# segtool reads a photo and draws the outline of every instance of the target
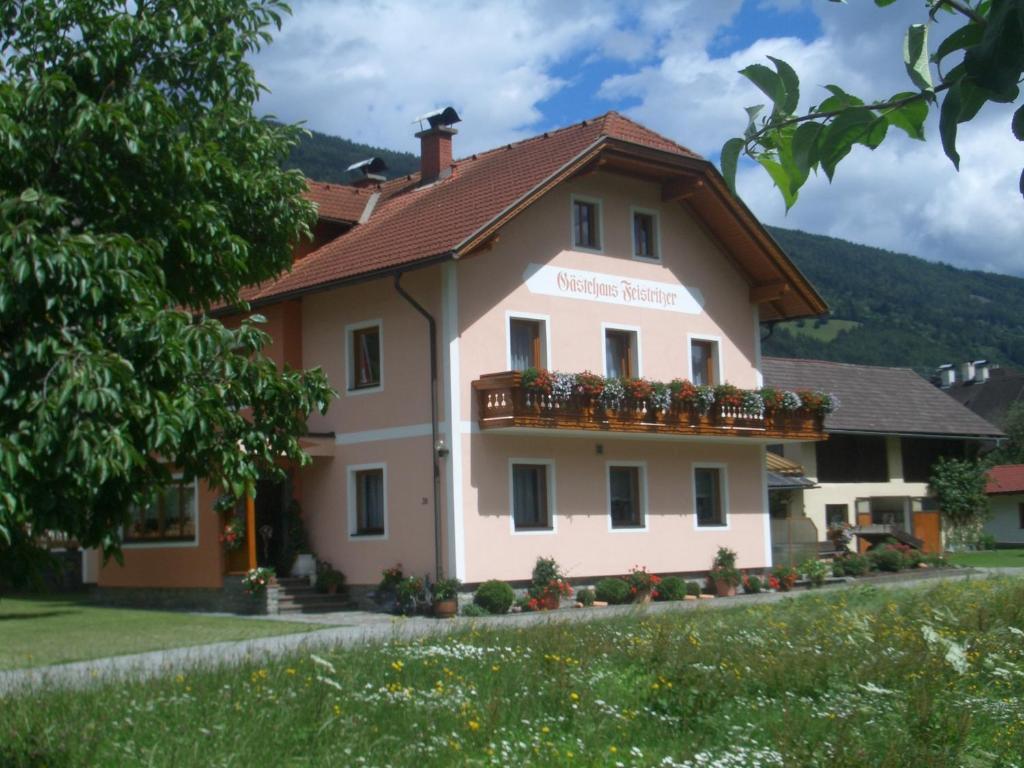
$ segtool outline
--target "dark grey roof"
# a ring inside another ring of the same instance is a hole
[[[990,371],[990,378],[983,382],[956,383],[944,392],[983,418],[994,424],[1002,425],[1008,410],[1013,403],[1024,399],[1024,373],[1002,368],[995,368]]]
[[[767,473],[767,486],[769,490],[802,489],[818,487],[815,483],[803,476],[787,475],[769,471]]]
[[[811,389],[833,393],[839,397],[840,407],[825,419],[825,431],[910,435],[924,435],[991,438],[1003,436],[997,428],[956,401],[908,368],[893,368],[799,359],[763,358],[763,369],[765,385],[788,390]]]

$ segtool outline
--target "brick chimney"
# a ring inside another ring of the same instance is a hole
[[[421,140],[421,176],[423,184],[437,180],[452,164],[452,137],[457,134],[457,130],[449,126],[438,125],[416,133],[415,136]]]
[[[452,138],[458,131],[450,126],[461,119],[451,106],[426,114],[416,120],[422,124],[425,120],[429,126],[414,135],[421,140],[421,183],[430,183],[447,175],[452,163]]]

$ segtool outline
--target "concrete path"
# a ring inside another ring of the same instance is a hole
[[[443,621],[425,617],[404,618],[369,612],[346,612],[301,617],[311,623],[336,625],[329,628],[303,633],[158,651],[29,669],[0,672],[0,697],[27,690],[56,686],[78,688],[124,678],[143,679],[173,674],[184,670],[257,660],[265,660],[288,654],[310,652],[325,648],[353,646],[368,643],[409,640],[430,635],[442,635],[465,630],[472,627],[511,628],[555,622],[593,621],[637,613],[656,615],[661,613],[699,609],[722,609],[763,604],[861,585],[883,588],[920,587],[943,581],[959,581],[998,575],[1024,576],[1024,568],[1012,569],[979,569],[895,574],[864,581],[830,585],[820,590],[746,595],[725,599],[654,603],[642,606],[613,606],[601,609],[567,609],[555,612],[524,613],[482,618],[459,618]],[[295,621],[295,615],[280,618]]]

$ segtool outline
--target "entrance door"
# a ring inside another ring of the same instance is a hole
[[[258,482],[255,503],[257,565],[273,567],[280,576],[288,575],[281,569],[282,552],[285,548],[287,535],[286,510],[291,497],[291,484],[287,478],[283,480],[262,479]]]

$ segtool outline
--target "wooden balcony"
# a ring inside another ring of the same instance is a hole
[[[479,428],[485,430],[532,428],[536,429],[677,436],[711,436],[765,440],[791,440],[814,441],[827,439],[823,426],[823,415],[803,411],[789,412],[756,412],[715,404],[706,414],[674,403],[668,410],[657,410],[647,401],[627,397],[614,408],[605,406],[595,397],[576,394],[563,401],[530,391],[522,386],[519,372],[502,372],[483,375],[471,384],[477,393]]]

